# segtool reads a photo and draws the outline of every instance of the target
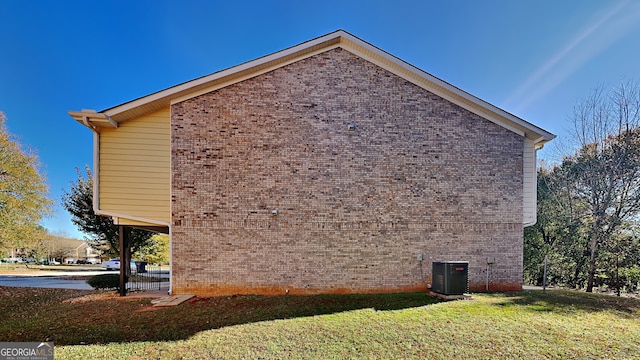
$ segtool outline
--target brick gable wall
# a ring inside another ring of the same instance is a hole
[[[485,287],[487,257],[496,257],[490,280],[491,289],[519,289],[522,281],[522,164],[523,138],[414,85],[346,51],[338,48],[241,82],[173,105],[171,109],[173,292],[212,295],[240,293],[318,293],[406,291],[425,289],[431,278],[431,261],[446,260],[470,261],[470,286],[477,291]],[[424,262],[417,261],[417,253],[424,253]]]

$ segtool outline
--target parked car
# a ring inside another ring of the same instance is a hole
[[[112,259],[104,262],[102,263],[102,267],[108,270],[120,270],[120,266],[121,262],[119,258],[115,258],[117,259]],[[133,259],[132,261],[131,259],[130,264],[131,273],[137,273],[137,268],[136,263]]]
[[[100,264],[100,259],[96,258],[87,258],[85,259],[79,259],[77,262],[77,264]]]

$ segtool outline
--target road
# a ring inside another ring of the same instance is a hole
[[[57,288],[87,290],[92,290],[93,288],[86,283],[86,280],[68,280],[63,277],[49,276],[14,276],[0,275],[0,286],[19,287]]]
[[[85,290],[92,290],[93,288],[86,283],[86,280],[73,280],[68,277],[76,278],[79,276],[83,277],[101,274],[118,274],[118,271],[93,270],[79,271],[70,271],[66,270],[54,271],[41,271],[36,270],[32,271],[22,271],[13,273],[7,272],[0,273],[0,286],[19,287],[57,288]],[[167,271],[163,271],[162,276],[168,280],[169,275]],[[163,282],[162,287],[168,288],[168,282]]]

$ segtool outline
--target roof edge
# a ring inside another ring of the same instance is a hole
[[[69,115],[86,126],[95,128],[100,127],[117,127],[117,124],[169,106],[173,104],[250,78],[317,54],[339,47],[351,52],[443,98],[514,132],[533,140],[538,147],[542,147],[545,143],[554,139],[555,135],[531,123],[454,86],[372,45],[343,30],[338,30],[333,32],[271,54],[171,87],[99,112],[88,110],[77,112],[70,111]]]

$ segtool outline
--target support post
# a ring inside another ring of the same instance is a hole
[[[120,271],[119,288],[119,292],[120,296],[126,296],[127,288],[126,290],[126,285],[128,281],[128,278],[131,272],[130,267],[130,262],[131,254],[129,230],[128,228],[120,224],[118,227],[119,240],[120,254]]]

